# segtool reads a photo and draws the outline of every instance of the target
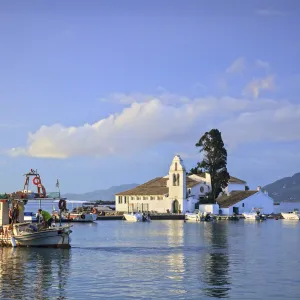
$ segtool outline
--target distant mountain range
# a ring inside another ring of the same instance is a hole
[[[117,186],[113,186],[107,189],[97,190],[95,191],[82,194],[78,194],[68,193],[61,196],[68,198],[66,199],[70,200],[85,200],[89,201],[98,200],[111,201],[115,200],[115,194],[121,192],[134,188],[139,185],[134,183],[132,184],[125,184]]]
[[[296,173],[291,177],[286,177],[276,181],[263,187],[262,189],[263,191],[267,191],[272,198],[273,198],[275,202],[300,202],[300,173]]]

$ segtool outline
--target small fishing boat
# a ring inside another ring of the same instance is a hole
[[[97,220],[98,216],[98,212],[96,208],[93,208],[91,212],[80,211],[81,209],[77,206],[81,204],[87,203],[87,201],[72,201],[64,199],[66,204],[66,205],[61,214],[61,218],[59,213],[59,212],[54,209],[52,213],[52,214],[58,222],[61,219],[61,222],[84,222],[89,223],[94,222]],[[72,208],[71,213],[67,208],[68,204],[72,204]],[[57,200],[53,202],[55,203],[56,202],[60,203],[61,201],[62,200],[57,201]],[[73,207],[74,203],[77,207],[74,209]]]
[[[185,220],[188,221],[192,221],[196,222],[200,221],[200,216],[199,212],[197,213],[185,213]]]
[[[94,222],[97,220],[98,214],[94,213],[83,213],[85,212],[79,213],[72,213],[64,212],[66,213],[62,213],[61,220],[61,222],[82,222],[89,223]],[[59,222],[60,221],[59,212],[53,212],[53,214],[55,217],[57,222]]]
[[[21,191],[7,195],[5,199],[0,200],[0,246],[21,247],[55,247],[70,248],[70,234],[72,233],[71,226],[64,226],[52,224],[51,225],[46,222],[35,224],[32,223],[32,221],[26,222],[24,214],[24,207],[27,203],[28,200],[33,198],[40,201],[46,200],[52,200],[46,197],[46,190],[42,184],[40,175],[35,171],[31,169],[29,173],[25,174],[26,177],[23,191]],[[33,184],[37,186],[38,190],[37,194],[32,194],[29,198],[28,188],[29,180],[33,175]],[[28,218],[33,218],[33,215],[29,215]]]
[[[62,226],[46,228],[37,226],[26,222],[22,223],[13,224],[13,226],[4,226],[1,228],[0,241],[1,246],[24,247],[49,247],[66,248],[70,248],[70,236],[71,232],[70,226]]]
[[[245,219],[249,220],[253,220],[260,221],[265,220],[267,219],[266,215],[262,214],[262,209],[258,208],[253,208],[249,213],[245,213],[241,214],[243,215]]]
[[[144,213],[128,213],[126,214],[127,213],[123,214],[124,217],[126,221],[133,222],[150,222],[151,220],[149,215],[145,215]]]
[[[198,222],[203,221],[208,222],[213,221],[213,218],[210,213],[204,212],[202,213],[198,211],[193,212],[195,213],[186,213],[185,216],[185,220],[188,221],[193,221]]]
[[[282,213],[281,214],[284,219],[291,220],[299,220],[300,218],[300,214],[298,210],[296,208],[295,210],[290,212]]]

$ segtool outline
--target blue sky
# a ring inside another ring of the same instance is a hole
[[[0,127],[0,164],[2,168],[0,190],[10,192],[22,187],[24,173],[31,168],[37,168],[43,176],[45,185],[49,191],[55,189],[56,178],[60,179],[63,192],[85,192],[125,183],[140,183],[157,176],[165,175],[174,154],[181,153],[187,168],[193,167],[199,157],[194,145],[203,133],[212,128],[220,128],[228,150],[228,168],[231,174],[247,181],[254,188],[300,171],[300,99],[300,37],[300,1],[292,1],[127,1],[12,1],[0,2],[0,34],[1,38],[0,85],[1,116]]]

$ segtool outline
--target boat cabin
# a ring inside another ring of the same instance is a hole
[[[23,223],[24,221],[24,202],[22,201],[18,201],[16,200],[10,201],[7,199],[1,199],[0,202],[0,226],[10,225],[9,214],[9,209],[14,205],[18,205],[18,218],[17,220],[19,223]]]

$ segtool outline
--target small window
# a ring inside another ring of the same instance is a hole
[[[148,197],[144,196],[143,199],[144,200],[148,200]]]
[[[161,196],[157,196],[157,200],[162,200],[164,198]]]
[[[124,196],[124,204],[128,203],[127,202],[127,198],[128,197]]]
[[[175,162],[175,171],[177,171],[177,162]]]
[[[121,204],[122,204],[122,196],[118,196],[118,203]]]
[[[204,187],[202,185],[200,188],[200,192],[203,193],[204,193]]]
[[[142,197],[138,196],[137,195],[136,200],[141,200],[141,198]]]
[[[179,178],[180,180],[180,176],[181,175],[177,174],[177,179],[176,177],[177,185],[178,187],[179,185],[179,180],[180,182]]]
[[[155,200],[155,197],[151,196],[150,195],[150,200]]]
[[[133,197],[131,197],[131,200],[135,200],[135,198]]]
[[[176,176],[177,175],[173,174],[173,186],[176,186]]]
[[[245,206],[243,202],[242,205],[243,208]]]

